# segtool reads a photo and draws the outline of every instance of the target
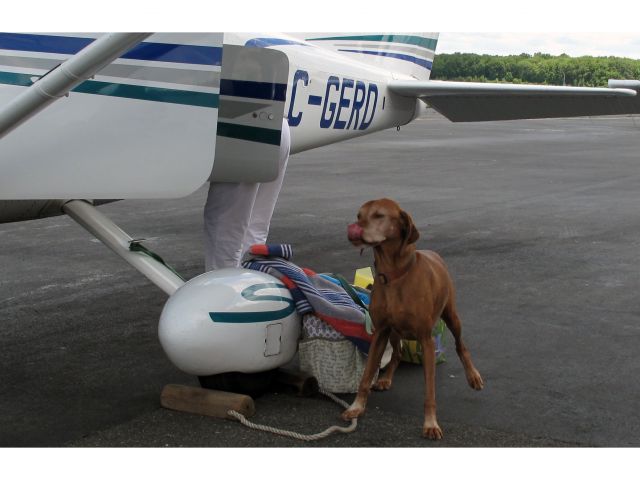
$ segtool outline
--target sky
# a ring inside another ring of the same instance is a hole
[[[448,53],[459,52],[504,55],[526,53],[532,54],[537,52],[548,53],[555,55],[565,53],[571,56],[589,55],[594,56],[617,56],[640,59],[640,32],[611,32],[607,33],[601,32],[593,33],[583,32],[565,33],[543,32],[518,32],[508,33],[486,32],[467,33],[453,32],[441,32],[439,38],[436,53]]]
[[[640,0],[620,0],[604,3],[540,0],[527,3],[499,0],[431,0],[395,0],[390,3],[355,0],[312,0],[306,3],[295,0],[224,2],[196,0],[181,0],[172,4],[176,8],[167,8],[156,0],[109,0],[98,14],[87,8],[86,0],[31,0],[27,2],[8,2],[0,19],[0,31],[39,31],[43,32],[114,31],[204,31],[341,32],[413,32],[441,31],[437,53],[463,52],[501,54],[537,53],[604,56],[612,55],[640,59]]]

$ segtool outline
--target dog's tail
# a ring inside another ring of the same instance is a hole
[[[438,37],[438,33],[413,33],[343,34],[330,33],[332,34],[315,34],[306,39],[307,41],[352,57],[359,62],[370,64],[395,73],[411,76],[418,80],[428,80],[431,73]]]

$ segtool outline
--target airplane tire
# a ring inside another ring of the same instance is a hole
[[[268,371],[253,373],[230,372],[207,376],[198,376],[201,387],[209,389],[218,390],[248,395],[252,397],[258,397],[267,392],[270,388],[275,375],[276,369]]]

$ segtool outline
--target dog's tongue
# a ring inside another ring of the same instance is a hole
[[[360,227],[357,223],[353,223],[348,226],[348,237],[349,241],[357,241],[361,240],[363,231],[362,227]]]

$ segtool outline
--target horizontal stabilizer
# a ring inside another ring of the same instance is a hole
[[[456,122],[486,121],[501,120],[609,115],[640,113],[640,97],[631,84],[618,85],[626,88],[597,88],[465,82],[435,81],[394,81],[389,84],[389,89],[399,95],[418,98],[424,101],[450,120]]]
[[[640,80],[624,80],[610,79],[608,82],[608,87],[610,88],[633,89],[637,91],[640,90]]]

